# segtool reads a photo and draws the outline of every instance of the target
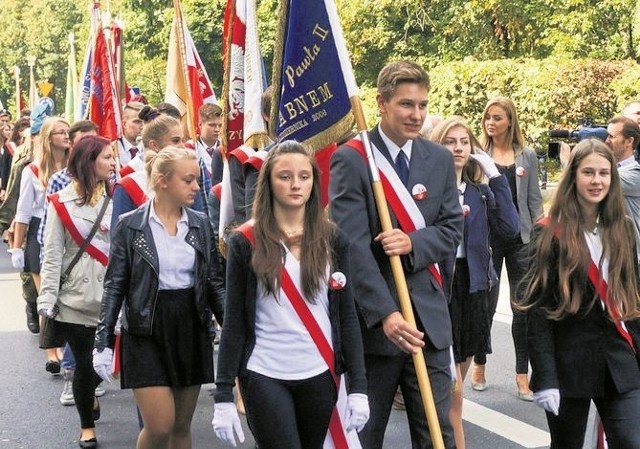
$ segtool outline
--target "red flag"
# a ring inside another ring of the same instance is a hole
[[[93,63],[91,71],[91,89],[89,101],[90,108],[89,119],[98,126],[100,135],[112,141],[117,139],[122,135],[121,124],[121,117],[118,92],[115,80],[115,74],[113,64],[113,59],[106,41],[102,27],[98,26],[95,39]]]

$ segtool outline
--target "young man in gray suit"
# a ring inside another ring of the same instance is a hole
[[[418,136],[426,115],[430,84],[428,74],[418,65],[410,61],[397,61],[387,65],[379,72],[377,87],[377,104],[382,121],[369,132],[377,163],[400,200],[393,201],[388,195],[393,229],[383,233],[375,205],[368,166],[358,148],[359,142],[350,141],[336,150],[331,160],[330,187],[330,210],[332,218],[351,240],[353,282],[363,336],[371,413],[370,420],[360,434],[362,445],[369,449],[381,449],[395,391],[400,385],[405,401],[413,448],[428,448],[432,446],[411,354],[420,350],[424,352],[440,425],[446,448],[455,448],[453,434],[448,418],[452,377],[450,351],[452,339],[447,300],[443,291],[437,263],[454,254],[462,236],[463,216],[460,204],[451,152]],[[413,327],[402,317],[388,256],[401,256],[417,326]]]

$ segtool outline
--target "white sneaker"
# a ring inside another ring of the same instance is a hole
[[[60,396],[60,403],[65,406],[70,406],[75,405],[73,390],[73,377],[74,371],[65,371],[63,375],[64,379],[64,385],[63,390]]]
[[[105,395],[106,391],[104,387],[101,386],[103,385],[98,385],[95,389],[95,397],[101,397]]]

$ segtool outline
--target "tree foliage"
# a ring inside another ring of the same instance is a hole
[[[388,60],[409,58],[419,61],[432,72],[434,79],[433,105],[443,113],[475,113],[482,108],[489,92],[510,92],[519,99],[525,118],[530,113],[534,124],[540,116],[569,125],[582,115],[600,116],[619,100],[636,96],[640,79],[637,65],[640,1],[621,0],[415,0],[336,0],[356,77],[367,95],[371,94],[379,70]],[[13,66],[21,67],[23,92],[28,92],[27,54],[37,56],[36,80],[50,80],[56,87],[53,95],[59,110],[63,102],[69,46],[67,37],[70,30],[76,34],[76,60],[81,61],[89,31],[89,1],[84,5],[76,0],[3,0],[0,18],[0,36],[4,50],[0,55],[0,98],[5,104],[13,104],[14,90]],[[112,0],[107,2],[113,16],[119,16],[125,23],[126,67],[128,84],[139,86],[151,102],[160,101],[164,95],[167,50],[174,5],[170,0]],[[222,85],[222,29],[226,0],[182,0],[184,14],[193,38],[217,93]],[[278,0],[258,0],[258,25],[266,71],[269,77],[277,25]],[[590,83],[600,85],[603,78],[611,81],[609,96],[604,100],[581,104],[577,97],[593,98]],[[375,102],[364,96],[370,117],[375,118]],[[590,58],[607,61],[626,60],[622,65],[589,62]],[[573,109],[560,107],[567,98],[575,98]],[[534,136],[539,132],[531,128],[530,133]],[[600,72],[591,70],[594,63]],[[536,125],[541,129],[550,123]],[[553,93],[546,92],[554,85]]]

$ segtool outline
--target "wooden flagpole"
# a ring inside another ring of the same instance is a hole
[[[360,97],[352,96],[350,100],[357,128],[367,155],[367,159],[372,177],[372,187],[381,224],[383,231],[389,231],[393,228],[389,211],[379,174],[372,152]],[[434,449],[444,449],[444,444],[436,410],[435,404],[423,351],[419,350],[412,356],[427,421]],[[416,327],[416,322],[411,303],[410,297],[400,256],[396,255],[389,258],[403,317],[412,326]]]
[[[198,112],[193,110],[193,106],[192,95],[187,63],[187,51],[185,39],[184,26],[182,11],[180,0],[173,0],[174,8],[174,17],[177,17],[177,25],[176,36],[180,53],[183,77],[187,96],[186,100],[187,114],[187,125],[190,136],[189,136],[193,141],[195,143],[197,139],[195,124],[195,114]]]

